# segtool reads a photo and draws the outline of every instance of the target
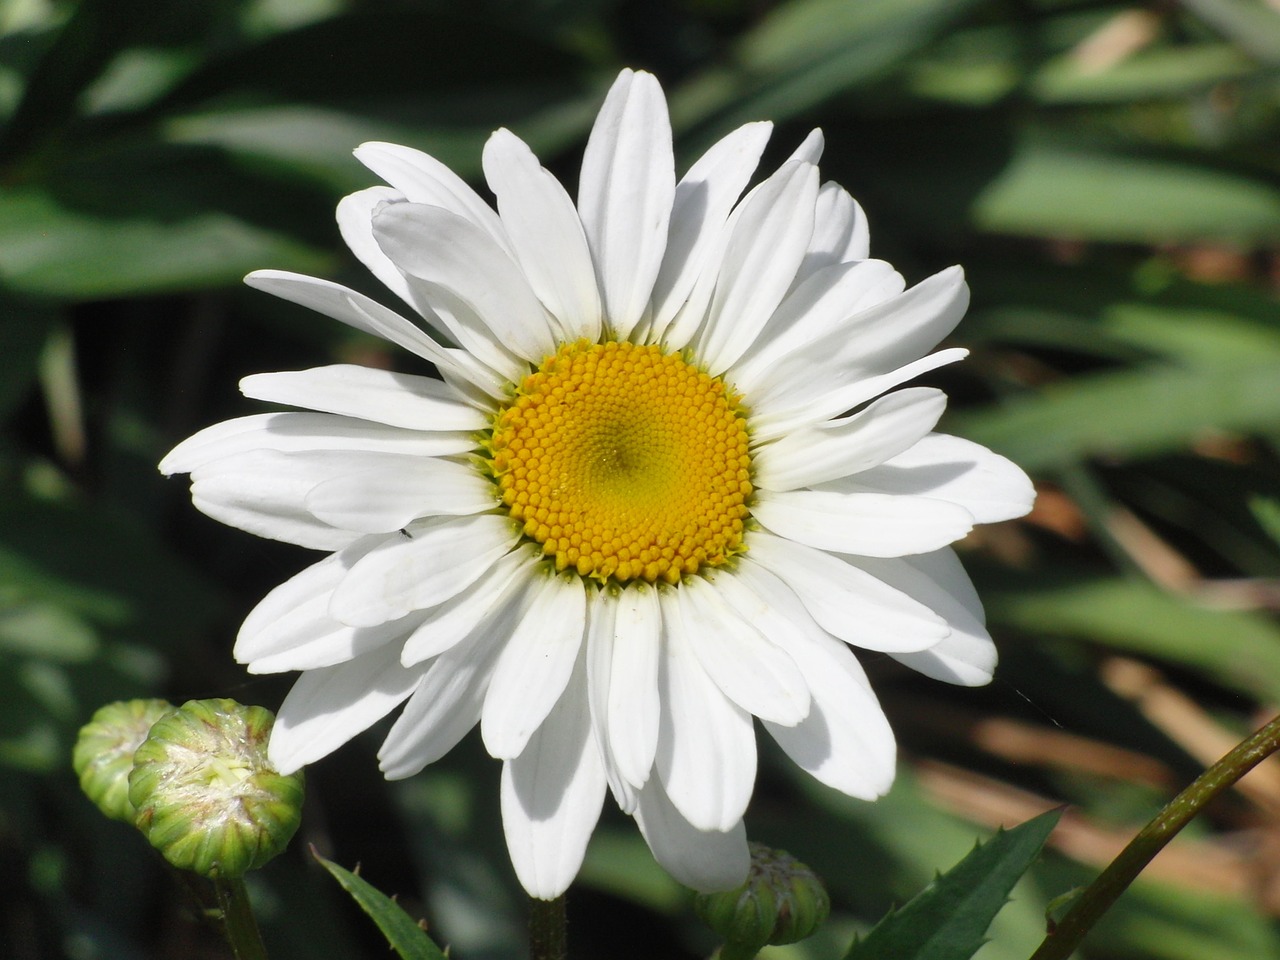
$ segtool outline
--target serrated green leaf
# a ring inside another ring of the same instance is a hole
[[[387,939],[389,944],[403,960],[446,960],[446,955],[427,935],[423,929],[392,899],[355,874],[322,857],[313,851],[313,856],[338,882],[374,921]]]
[[[982,844],[900,909],[885,917],[866,937],[855,942],[843,960],[968,960],[983,944],[986,931],[1005,902],[1018,879],[1030,868],[1059,818],[1061,811],[1050,811],[1007,831],[1002,831],[986,843]]]

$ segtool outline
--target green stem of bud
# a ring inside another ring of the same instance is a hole
[[[236,960],[267,960],[267,955],[243,880],[239,877],[214,879],[214,884],[221,913],[222,927]]]
[[[530,899],[529,929],[530,955],[531,960],[567,960],[567,936],[566,899],[563,894],[552,900]]]
[[[1058,922],[1032,956],[1030,960],[1066,960],[1101,917],[1163,847],[1212,800],[1273,752],[1280,748],[1280,715],[1238,745],[1179,794],[1148,823],[1110,865],[1084,891],[1064,917]]]

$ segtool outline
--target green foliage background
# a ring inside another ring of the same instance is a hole
[[[991,831],[1005,784],[1046,802],[1069,801],[1088,828],[1130,832],[1198,768],[1175,734],[1102,681],[1115,654],[1144,658],[1193,700],[1185,714],[1240,735],[1279,701],[1280,440],[1280,12],[1258,0],[1183,0],[1132,6],[1118,0],[272,0],[0,0],[0,957],[80,960],[225,956],[215,935],[190,919],[191,901],[128,827],[104,821],[78,792],[67,761],[75,731],[103,701],[133,696],[214,697],[278,706],[288,678],[249,678],[229,657],[237,622],[265,591],[311,561],[304,551],[223,528],[191,509],[182,480],[163,481],[154,465],[171,445],[203,425],[254,409],[234,389],[242,374],[344,361],[408,362],[331,322],[238,286],[247,270],[268,266],[325,276],[385,298],[340,245],[331,212],[339,196],[375,181],[349,153],[362,140],[386,139],[424,148],[478,183],[481,145],[495,126],[514,128],[567,183],[602,92],[622,65],[650,68],[664,80],[683,162],[741,121],[775,119],[775,161],[818,124],[828,137],[822,172],[852,190],[871,216],[874,255],[893,261],[913,282],[954,261],[967,267],[975,304],[956,336],[974,356],[935,379],[954,396],[946,428],[990,445],[1033,471],[1043,490],[1037,517],[975,536],[964,556],[984,595],[1003,660],[996,683],[981,691],[947,689],[869,657],[868,667],[902,738],[901,782],[882,803],[851,802],[799,776],[764,743],[759,789],[747,822],[754,838],[787,848],[827,876],[837,909],[825,935],[766,956],[826,960]],[[523,902],[504,855],[497,815],[497,769],[472,738],[436,767],[405,783],[384,784],[372,760],[377,730],[312,768],[303,837],[424,915],[459,960],[517,957],[522,949]],[[1085,957],[1238,960],[1279,957],[1275,804],[1237,799],[1197,828],[1204,848],[1233,854],[1240,884],[1214,884],[1196,871],[1140,883],[1096,933]],[[711,950],[683,892],[654,865],[629,820],[607,810],[570,906],[575,956],[688,958]],[[386,945],[300,845],[253,879],[274,958],[383,957]],[[984,960],[1024,958],[1040,939],[1046,902],[1093,875],[1100,854],[1047,855],[996,922]],[[1155,764],[1168,779],[1085,772],[1056,753],[1062,732]],[[1039,758],[989,749],[972,718],[1020,723]],[[977,813],[937,787],[977,784]]]

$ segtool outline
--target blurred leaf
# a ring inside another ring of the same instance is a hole
[[[60,320],[59,312],[45,305],[39,305],[8,296],[0,289],[0,368],[0,422],[8,417],[17,405],[25,399],[35,382],[41,353],[48,338]]]
[[[1268,241],[1280,237],[1280,190],[1260,180],[1214,168],[1202,161],[1164,159],[1079,144],[1056,143],[1033,139],[1019,143],[1007,167],[976,197],[971,216],[980,229],[991,232],[1126,242],[1163,242],[1213,237],[1248,242]]]
[[[107,219],[68,209],[42,190],[22,187],[0,197],[0,283],[20,293],[74,300],[95,299],[214,287],[238,283],[246,272],[266,265],[303,272],[324,272],[329,259],[289,238],[250,225],[224,213],[206,212],[170,223],[145,218]]]
[[[1126,103],[1152,99],[1180,97],[1207,90],[1217,84],[1246,77],[1259,71],[1258,64],[1232,45],[1216,43],[1178,45],[1145,50],[1101,69],[1087,67],[1071,56],[1064,56],[1048,63],[1037,72],[1030,85],[1034,95],[1044,103]]]
[[[1033,634],[1076,638],[1154,657],[1201,671],[1218,682],[1268,701],[1280,698],[1280,627],[1264,615],[1243,611],[1210,609],[1164,592],[1142,581],[1117,578],[1080,577],[1063,572],[1015,581],[1006,578],[1003,589],[995,585],[982,596],[991,622]]]
[[[1250,499],[1249,507],[1253,515],[1269,536],[1276,544],[1280,546],[1280,498],[1273,497],[1255,496]]]
[[[1273,66],[1280,63],[1280,13],[1257,0],[1183,0],[1183,5],[1235,42],[1240,48],[1263,62]]]
[[[60,661],[82,661],[94,656],[99,647],[97,635],[91,626],[82,619],[64,608],[45,603],[20,603],[0,606],[0,651],[25,654]]]
[[[312,849],[313,856],[340,884],[375,922],[397,954],[405,960],[447,960],[446,956],[427,935],[423,927],[416,922],[394,901],[355,874],[322,857]]]
[[[1050,811],[1010,830],[999,832],[985,844],[980,844],[959,863],[937,879],[902,908],[888,915],[864,938],[856,939],[845,960],[969,960],[985,942],[985,933],[1019,879],[1035,861],[1062,811]]]
[[[1186,369],[1161,365],[1132,370],[1082,376],[1050,385],[1035,393],[1008,400],[997,407],[959,414],[951,422],[950,430],[997,450],[1032,471],[1060,468],[1084,457],[1139,457],[1184,446],[1204,432],[1271,430],[1280,419],[1280,361],[1236,363]]]

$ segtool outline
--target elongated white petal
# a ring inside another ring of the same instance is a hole
[[[844,641],[867,649],[883,651],[912,651],[930,648],[949,634],[949,627],[943,619],[919,602],[837,557],[807,546],[757,531],[749,538],[749,552],[740,565],[757,564],[783,581],[800,600],[813,618],[823,629]]]
[[[484,702],[481,729],[486,749],[496,759],[510,759],[520,755],[534,732],[542,723],[563,693],[577,659],[585,632],[586,602],[583,581],[574,574],[562,574],[545,580],[533,587],[529,609],[512,634],[498,662]]]
[[[508,240],[498,215],[469,185],[444,164],[427,154],[406,146],[382,142],[366,142],[353,151],[357,159],[402,194],[408,201],[442,208],[467,219],[480,228],[504,249],[508,249]]]
[[[751,422],[755,441],[761,443],[783,436],[794,430],[827,420],[922,374],[962,359],[969,354],[964,348],[951,348],[927,356],[884,374],[858,379],[830,388],[808,389],[797,386],[775,396],[774,400],[765,404],[765,410],[754,415]]]
[[[480,329],[454,324],[450,329],[464,346],[472,350],[501,347],[526,360],[539,361],[556,348],[546,313],[517,264],[506,251],[472,221],[439,207],[407,203],[386,207],[374,218],[374,235],[388,256],[406,273],[444,290],[467,306],[484,326]],[[443,301],[434,305],[444,322],[450,321]]]
[[[247,285],[314,310],[362,331],[389,341],[435,364],[446,378],[469,384],[486,396],[501,397],[505,381],[491,369],[479,363],[473,358],[442,346],[414,324],[373,300],[343,286],[326,280],[275,270],[259,270],[244,277]]]
[[[701,830],[691,825],[675,806],[657,780],[650,782],[640,793],[635,818],[644,838],[657,861],[679,882],[699,892],[712,892],[734,888],[745,882],[750,865],[750,858],[745,829],[740,820],[724,831]]]
[[[721,577],[709,578],[691,578],[682,584],[676,594],[685,628],[695,654],[706,673],[733,702],[755,716],[786,725],[794,725],[808,713],[809,693],[803,677],[790,657],[768,639],[725,599],[720,589]]]
[[[429,312],[399,269],[379,247],[372,234],[372,217],[383,204],[405,202],[404,195],[390,187],[376,186],[348,195],[338,202],[336,218],[340,233],[349,248],[373,275],[417,312]]]
[[[689,170],[676,186],[667,245],[652,295],[652,319],[646,340],[660,342],[670,321],[684,303],[705,266],[734,203],[742,193],[755,169],[772,130],[772,123],[756,122],[740,127],[713,145]]]
[[[501,783],[501,808],[507,844],[518,879],[530,896],[549,900],[564,893],[580,869],[588,841],[600,815],[605,789],[605,775],[591,730],[588,705],[586,672],[581,656],[563,696],[517,758],[504,762]]]
[[[471,639],[453,646],[434,659],[414,667],[427,672],[400,717],[392,727],[378,754],[381,768],[388,779],[399,779],[414,775],[446,754],[479,722],[483,702],[498,657],[527,607],[525,594],[518,592],[503,603],[496,605],[479,624]]]
[[[624,70],[614,83],[596,119],[584,153],[578,190],[578,209],[592,253],[608,329],[616,339],[626,339],[645,311],[664,255],[675,189],[671,132],[666,103],[657,80],[651,74]]]
[[[724,252],[717,284],[705,325],[697,342],[698,354],[710,373],[717,376],[734,363],[749,347],[790,288],[813,229],[813,206],[819,184],[816,167],[803,163],[788,164],[751,194],[734,213],[735,223]]]
[[[455,392],[439,380],[356,365],[338,364],[305,370],[250,375],[240,380],[240,388],[246,397],[332,413],[414,430],[475,431],[485,428],[487,418],[483,412],[460,400]]]
[[[945,409],[947,395],[933,388],[908,388],[885,396],[857,414],[796,431],[774,443],[761,446],[754,457],[755,485],[764,490],[781,491],[791,490],[859,473],[886,461],[913,446],[932,429]]]
[[[590,250],[574,204],[560,182],[540,165],[528,146],[508,130],[500,129],[491,136],[484,149],[483,160],[485,176],[496,197],[500,214],[517,261],[535,294],[557,322],[560,339],[570,341],[583,337],[595,341],[601,329],[601,304]]]
[[[519,537],[519,527],[506,517],[489,514],[419,521],[406,529],[406,535],[392,534],[356,564],[333,593],[330,614],[337,620],[355,626],[371,626],[430,608],[451,598],[473,583],[486,569],[513,546]]]
[[[799,724],[788,727],[766,722],[764,726],[796,764],[820,781],[851,796],[873,801],[887,792],[895,776],[895,737],[859,664],[846,646],[829,638],[812,637],[794,647],[793,654],[812,691],[813,705],[809,716]]]
[[[750,714],[728,699],[706,673],[695,654],[689,628],[684,622],[674,590],[661,590],[664,633],[659,675],[660,703],[660,731],[654,766],[673,805],[695,828],[714,831],[729,831],[742,817],[751,796],[756,768],[756,748]]]
[[[340,528],[369,533],[390,533],[402,529],[418,518],[433,516],[458,516],[485,512],[499,506],[494,486],[469,465],[429,458],[405,458],[398,455],[385,455],[386,466],[372,465],[320,483],[306,494],[305,503],[308,510],[322,520]]]
[[[330,753],[391,711],[411,693],[424,672],[424,668],[403,668],[394,645],[387,645],[344,664],[308,671],[301,675],[283,702],[277,714],[268,749],[268,757],[277,770],[287,774]]]
[[[930,434],[908,449],[880,465],[849,478],[847,482],[827,485],[834,489],[855,488],[866,491],[892,492],[933,498],[957,504],[968,510],[978,523],[996,522],[1025,515],[1034,503],[1035,491],[1029,478],[1016,464],[971,441],[943,434]]]
[[[816,203],[814,232],[804,259],[797,273],[797,284],[816,271],[831,265],[866,259],[869,255],[869,232],[864,212],[851,195],[837,184],[829,181],[822,185]]]
[[[992,678],[997,658],[996,649],[986,629],[981,603],[968,577],[952,549],[945,549],[931,553],[894,560],[850,559],[853,563],[885,582],[922,602],[946,618],[951,627],[951,634],[937,645],[927,650],[913,653],[892,653],[893,658],[932,678],[967,686],[984,685]]]
[[[533,544],[524,544],[497,560],[466,590],[427,611],[403,643],[401,657],[402,663],[408,666],[439,655],[483,629],[509,603],[523,594],[529,588],[538,554]]]
[[[175,447],[160,463],[159,470],[166,475],[191,471],[217,460],[255,450],[272,450],[285,453],[321,450],[343,450],[394,453],[423,457],[440,456],[466,452],[475,448],[475,439],[468,433],[453,432],[431,433],[391,427],[328,414],[304,412],[281,412],[255,415],[224,421],[199,431]]]
[[[820,128],[814,128],[797,147],[788,158],[788,162],[803,162],[817,167],[825,148],[825,138]]]
[[[643,786],[650,777],[657,747],[660,717],[659,670],[662,618],[657,590],[642,582],[631,582],[622,592],[614,618],[615,641],[612,653],[608,708],[609,750],[620,774],[634,787]]]
[[[809,546],[840,553],[876,557],[895,557],[935,550],[961,539],[973,528],[973,516],[962,507],[945,501],[892,494],[843,493],[826,490],[795,490],[783,492],[760,491],[752,508],[753,516],[773,533]]]

